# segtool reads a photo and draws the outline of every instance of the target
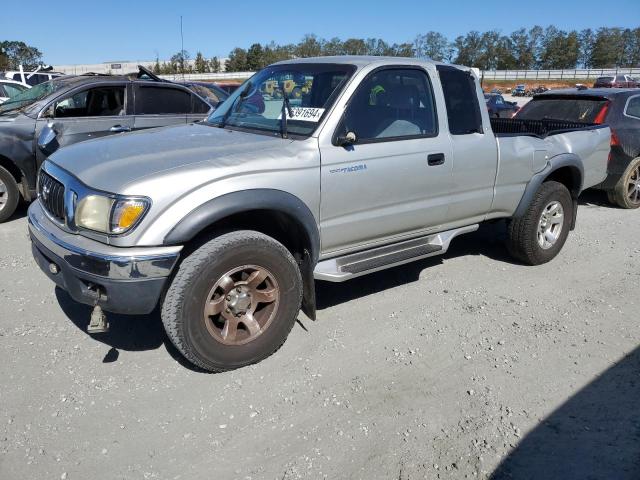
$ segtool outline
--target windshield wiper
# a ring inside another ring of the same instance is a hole
[[[229,108],[224,114],[219,124],[219,128],[224,128],[230,116],[239,105],[244,101],[247,96],[252,85],[251,81],[248,81],[245,87],[236,99],[232,103]]]
[[[281,114],[281,135],[283,139],[288,138],[287,125],[287,112],[292,119],[293,113],[287,93],[284,87],[281,88],[283,99]]]

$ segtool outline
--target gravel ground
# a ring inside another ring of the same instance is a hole
[[[93,337],[85,333],[90,309],[74,304],[39,271],[30,255],[24,207],[14,220],[0,226],[0,478],[5,479],[377,479],[539,478],[544,479],[640,479],[640,342],[637,283],[640,279],[640,213],[608,207],[600,193],[589,193],[580,206],[577,228],[556,260],[540,267],[527,267],[513,263],[503,250],[504,224],[497,223],[455,240],[449,254],[341,284],[318,284],[319,314],[315,323],[302,316],[283,348],[263,363],[237,371],[213,375],[192,370],[166,341],[157,315],[139,318],[111,316],[111,333]]]

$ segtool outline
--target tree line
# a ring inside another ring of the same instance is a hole
[[[640,27],[633,28],[603,27],[596,30],[591,29],[564,31],[552,25],[547,27],[535,26],[529,29],[521,28],[506,36],[496,29],[484,32],[471,31],[452,40],[438,32],[432,31],[417,35],[413,42],[391,44],[379,38],[322,39],[313,34],[308,34],[297,44],[279,45],[273,42],[266,44],[255,43],[246,49],[238,47],[231,51],[225,66],[225,71],[254,71],[274,62],[293,58],[336,55],[372,55],[418,57],[427,57],[434,60],[477,67],[484,70],[604,68],[627,67],[640,67]]]
[[[499,30],[471,31],[452,40],[435,30],[417,35],[412,42],[389,43],[379,38],[322,39],[313,34],[306,34],[299,43],[279,45],[272,41],[266,44],[254,43],[246,49],[238,47],[231,51],[225,65],[218,57],[207,58],[198,51],[193,59],[186,50],[176,53],[167,61],[161,62],[157,57],[153,70],[159,74],[195,73],[255,71],[277,61],[294,58],[339,55],[364,55],[418,57],[427,57],[435,60],[477,67],[483,70],[509,70],[640,67],[640,27],[633,28],[602,27],[595,30],[589,29],[565,31],[552,25],[545,28],[537,26],[527,29],[521,28],[505,36]],[[20,41],[0,41],[0,70],[16,69],[21,63],[25,69],[33,69],[42,63],[42,54],[39,50]]]
[[[215,56],[210,59],[205,58],[201,52],[198,52],[192,62],[191,57],[188,51],[182,50],[171,57],[169,61],[160,63],[159,58],[156,59],[153,69],[153,73],[160,74],[195,73],[219,73],[222,69],[222,65],[220,59]]]

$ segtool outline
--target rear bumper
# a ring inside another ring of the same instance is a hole
[[[127,314],[145,314],[151,312],[156,306],[168,279],[179,258],[180,247],[123,248],[106,245],[81,236],[64,232],[45,215],[38,201],[30,206],[28,214],[29,230],[34,258],[44,273],[58,286],[68,292],[73,299],[80,303],[91,305],[98,303],[105,311]]]

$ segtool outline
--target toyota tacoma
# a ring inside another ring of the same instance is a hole
[[[521,262],[537,266],[557,256],[576,220],[577,198],[582,190],[601,182],[606,176],[611,130],[605,125],[540,120],[490,119],[478,80],[472,69],[416,59],[369,57],[328,57],[292,60],[274,64],[253,75],[203,122],[130,133],[71,145],[52,154],[41,166],[37,188],[38,200],[30,206],[28,216],[33,253],[42,270],[75,300],[95,307],[90,326],[94,331],[107,328],[102,311],[144,315],[158,308],[169,339],[190,362],[209,371],[224,371],[255,363],[274,353],[285,341],[301,309],[315,319],[315,280],[342,282],[386,268],[445,253],[454,237],[477,229],[481,222],[508,219],[507,249]],[[299,96],[289,98],[285,82],[309,85]],[[266,82],[280,90],[280,95],[264,95]]]

